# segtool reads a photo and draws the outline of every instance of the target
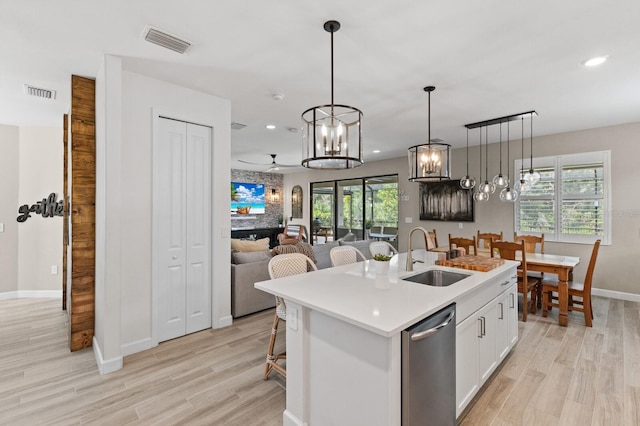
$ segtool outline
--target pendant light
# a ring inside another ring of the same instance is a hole
[[[475,187],[476,182],[474,178],[470,177],[469,172],[469,130],[467,127],[466,153],[466,175],[460,180],[460,184],[461,188],[469,190]]]
[[[513,187],[520,195],[524,191],[528,190],[530,187],[529,183],[524,179],[523,167],[524,165],[524,117],[521,117],[521,142],[522,162],[519,173],[520,174],[520,178]]]
[[[479,185],[476,190],[474,194],[474,199],[479,202],[484,202],[488,201],[489,196],[490,195],[483,190],[483,185]],[[480,141],[479,148],[480,146],[479,156],[480,160],[479,162],[480,166],[480,170],[479,179],[481,182],[482,178],[482,127],[480,127]]]
[[[531,130],[530,128],[530,167],[529,172],[525,174],[524,178],[528,183],[530,187],[540,180],[540,173],[533,169],[533,160],[532,162],[533,155],[533,141],[532,143],[533,135],[533,113],[530,119]]]
[[[488,180],[488,125],[485,128],[485,148],[486,146],[485,153],[485,181],[480,186],[480,191],[481,191],[487,194],[487,200],[489,195],[495,193],[495,185]]]
[[[430,123],[430,99],[431,93],[435,90],[435,86],[428,86],[423,89],[428,95],[428,110],[427,143],[411,147],[408,151],[409,169],[409,181],[419,182],[423,181],[450,180],[450,145],[437,140],[431,140]]]
[[[510,142],[509,121],[507,121],[507,169],[506,186],[500,193],[500,197],[501,201],[506,202],[515,202],[519,195],[516,190],[511,188],[509,184],[510,172]]]
[[[301,116],[303,123],[303,156],[302,165],[307,168],[318,169],[347,169],[354,168],[363,164],[362,130],[361,123],[363,114],[359,109],[346,105],[335,104],[334,101],[333,36],[340,28],[340,22],[333,20],[324,23],[324,29],[331,34],[331,104],[312,107],[303,112]]]
[[[509,182],[508,177],[503,176],[502,171],[502,122],[499,123],[500,133],[500,140],[499,147],[500,151],[499,156],[499,172],[493,179],[493,184],[497,187],[504,187],[508,186]]]

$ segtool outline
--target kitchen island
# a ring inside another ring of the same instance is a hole
[[[509,261],[488,272],[478,272],[428,265],[429,254],[421,250],[414,250],[413,257],[426,263],[416,263],[414,272],[404,271],[405,253],[393,257],[388,275],[377,275],[371,261],[322,270],[299,276],[294,276],[256,283],[256,288],[284,298],[287,306],[286,360],[287,378],[286,410],[283,414],[283,425],[401,425],[401,331],[454,302],[457,306],[456,329],[471,324],[458,332],[456,338],[458,349],[451,357],[458,370],[456,382],[456,411],[458,415],[517,340],[517,298],[515,292],[515,269],[518,263]],[[469,274],[467,278],[447,287],[434,287],[406,281],[401,279],[429,269],[437,269]],[[476,340],[500,318],[506,319],[504,335],[494,335],[488,352]],[[498,342],[508,341],[508,349],[498,347]],[[483,313],[490,308],[492,314]],[[465,353],[460,353],[461,343]]]

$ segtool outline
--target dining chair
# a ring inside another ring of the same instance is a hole
[[[383,233],[391,236],[387,237],[389,241],[394,241],[397,237],[398,232],[398,228],[396,227],[388,226],[390,227],[385,226],[383,229]]]
[[[540,248],[538,252],[544,255],[544,233],[540,237],[533,235],[519,235],[514,231],[514,242],[518,243],[522,241],[525,243],[525,248],[528,253],[535,253],[537,250],[538,243]]]
[[[454,244],[456,248],[461,248],[459,247],[465,248],[467,256],[472,254],[471,248],[473,248],[473,254],[477,256],[478,252],[477,240],[474,235],[472,238],[454,237],[449,233],[449,245],[450,249],[453,249]]]
[[[583,312],[586,326],[592,327],[593,312],[591,298],[591,294],[593,274],[601,241],[599,238],[595,243],[592,252],[584,283],[572,281],[568,281],[568,310]],[[542,316],[546,318],[548,310],[554,307],[559,307],[558,303],[553,302],[559,298],[553,294],[558,292],[558,280],[542,280],[543,308]],[[582,300],[575,300],[574,297],[578,297]]]
[[[481,233],[479,229],[477,232],[477,243],[479,248],[490,249],[490,253],[491,257],[494,257],[494,252],[490,245],[492,241],[503,241],[503,232],[497,233]],[[481,244],[482,241],[482,246]]]
[[[497,241],[493,243],[493,248],[497,249],[501,259],[512,260],[516,260],[516,256],[517,252],[521,252],[520,266],[518,276],[518,292],[523,295],[522,321],[526,323],[527,317],[527,312],[535,313],[537,309],[536,300],[539,294],[540,280],[536,278],[530,277],[527,273],[526,251],[524,242],[517,243],[504,241]],[[531,301],[530,308],[528,301],[530,293],[531,297]]]
[[[437,234],[435,227],[433,230],[428,232],[428,237],[427,250],[431,250],[438,247]]]
[[[386,241],[374,241],[369,244],[369,250],[373,258],[376,254],[391,255],[397,254],[398,250],[392,245]]]
[[[365,261],[366,258],[362,252],[356,248],[352,246],[348,245],[333,247],[330,251],[331,263],[333,267],[355,263],[359,261]]]
[[[317,270],[316,266],[310,258],[300,253],[288,253],[274,256],[268,263],[268,271],[271,279],[279,278],[306,273],[311,270]],[[284,299],[275,295],[276,303],[276,307],[266,359],[266,364],[264,378],[266,380],[272,370],[274,370],[286,377],[286,370],[282,365],[278,364],[278,360],[286,360],[286,352],[274,355],[274,350],[279,322],[286,321],[286,305]]]

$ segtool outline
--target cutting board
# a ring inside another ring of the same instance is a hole
[[[438,265],[476,271],[487,272],[505,263],[503,259],[468,255],[448,260],[434,262]]]

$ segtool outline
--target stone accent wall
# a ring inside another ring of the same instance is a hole
[[[265,188],[265,214],[249,215],[249,218],[244,219],[232,218],[231,225],[232,229],[239,228],[258,228],[277,227],[279,224],[279,219],[283,217],[284,194],[283,193],[283,175],[276,173],[266,173],[235,169],[231,169],[231,182],[242,182],[264,184]],[[271,198],[272,189],[276,189],[280,200],[272,203]]]

